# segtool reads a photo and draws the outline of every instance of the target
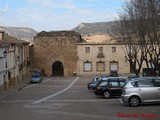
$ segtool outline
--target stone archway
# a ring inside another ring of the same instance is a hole
[[[57,61],[53,63],[52,66],[52,76],[64,76],[64,67],[62,63],[63,62]]]

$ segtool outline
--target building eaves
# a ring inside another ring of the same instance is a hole
[[[4,30],[0,30],[0,33],[5,33],[5,31]]]
[[[84,42],[82,43],[78,43],[78,45],[124,45],[124,43],[89,43],[85,42],[87,43]]]
[[[19,40],[16,38],[6,35],[4,37],[4,40],[1,40],[5,43],[12,44],[19,44],[20,45],[24,44],[28,44],[30,43],[23,40]]]

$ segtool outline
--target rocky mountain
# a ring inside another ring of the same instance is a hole
[[[0,30],[4,30],[5,32],[6,33],[11,36],[16,38],[30,42],[34,39],[33,38],[38,32],[31,28],[23,27],[8,27],[0,26]]]
[[[93,43],[98,43],[96,42],[101,43],[112,42],[109,36],[108,37],[108,32],[113,24],[115,24],[115,22],[97,22],[93,23],[82,23],[76,27],[71,30],[73,30],[81,34],[83,38],[84,39],[88,42]],[[13,37],[17,37],[16,38],[24,40],[30,42],[32,41],[34,36],[36,36],[38,32],[31,28],[23,27],[8,27],[0,26],[0,30],[4,30],[7,34]]]
[[[111,27],[111,26],[115,24],[115,22],[97,22],[95,23],[82,23],[73,29],[74,31],[79,32],[86,41],[90,43],[109,43],[114,42],[113,39],[112,41],[108,35],[108,31],[110,31]]]
[[[100,35],[103,34],[101,35],[107,34],[107,33],[110,29],[113,24],[115,24],[115,22],[96,22],[94,23],[82,23],[73,29],[74,31],[78,32],[82,35]]]

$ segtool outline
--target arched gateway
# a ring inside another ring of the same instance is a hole
[[[63,62],[57,61],[53,63],[52,68],[52,76],[64,76],[64,67],[62,63]]]
[[[34,37],[34,44],[32,52],[33,52],[30,58],[33,58],[33,61],[31,62],[31,66],[33,66],[33,70],[39,70],[43,68],[47,76],[72,76],[75,71],[77,71],[77,47],[78,43],[82,43],[83,41],[80,34],[74,31],[58,31],[52,32],[54,31],[48,32],[43,31],[39,33]],[[45,59],[45,64],[44,62]],[[65,69],[64,67],[65,65]]]

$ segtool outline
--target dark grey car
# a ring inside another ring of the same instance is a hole
[[[160,77],[141,77],[143,78],[139,78],[133,79],[127,82],[123,89],[122,90],[122,97],[121,95],[122,100],[124,103],[128,103],[132,106],[136,107],[137,106],[141,103],[150,102],[160,102]]]

